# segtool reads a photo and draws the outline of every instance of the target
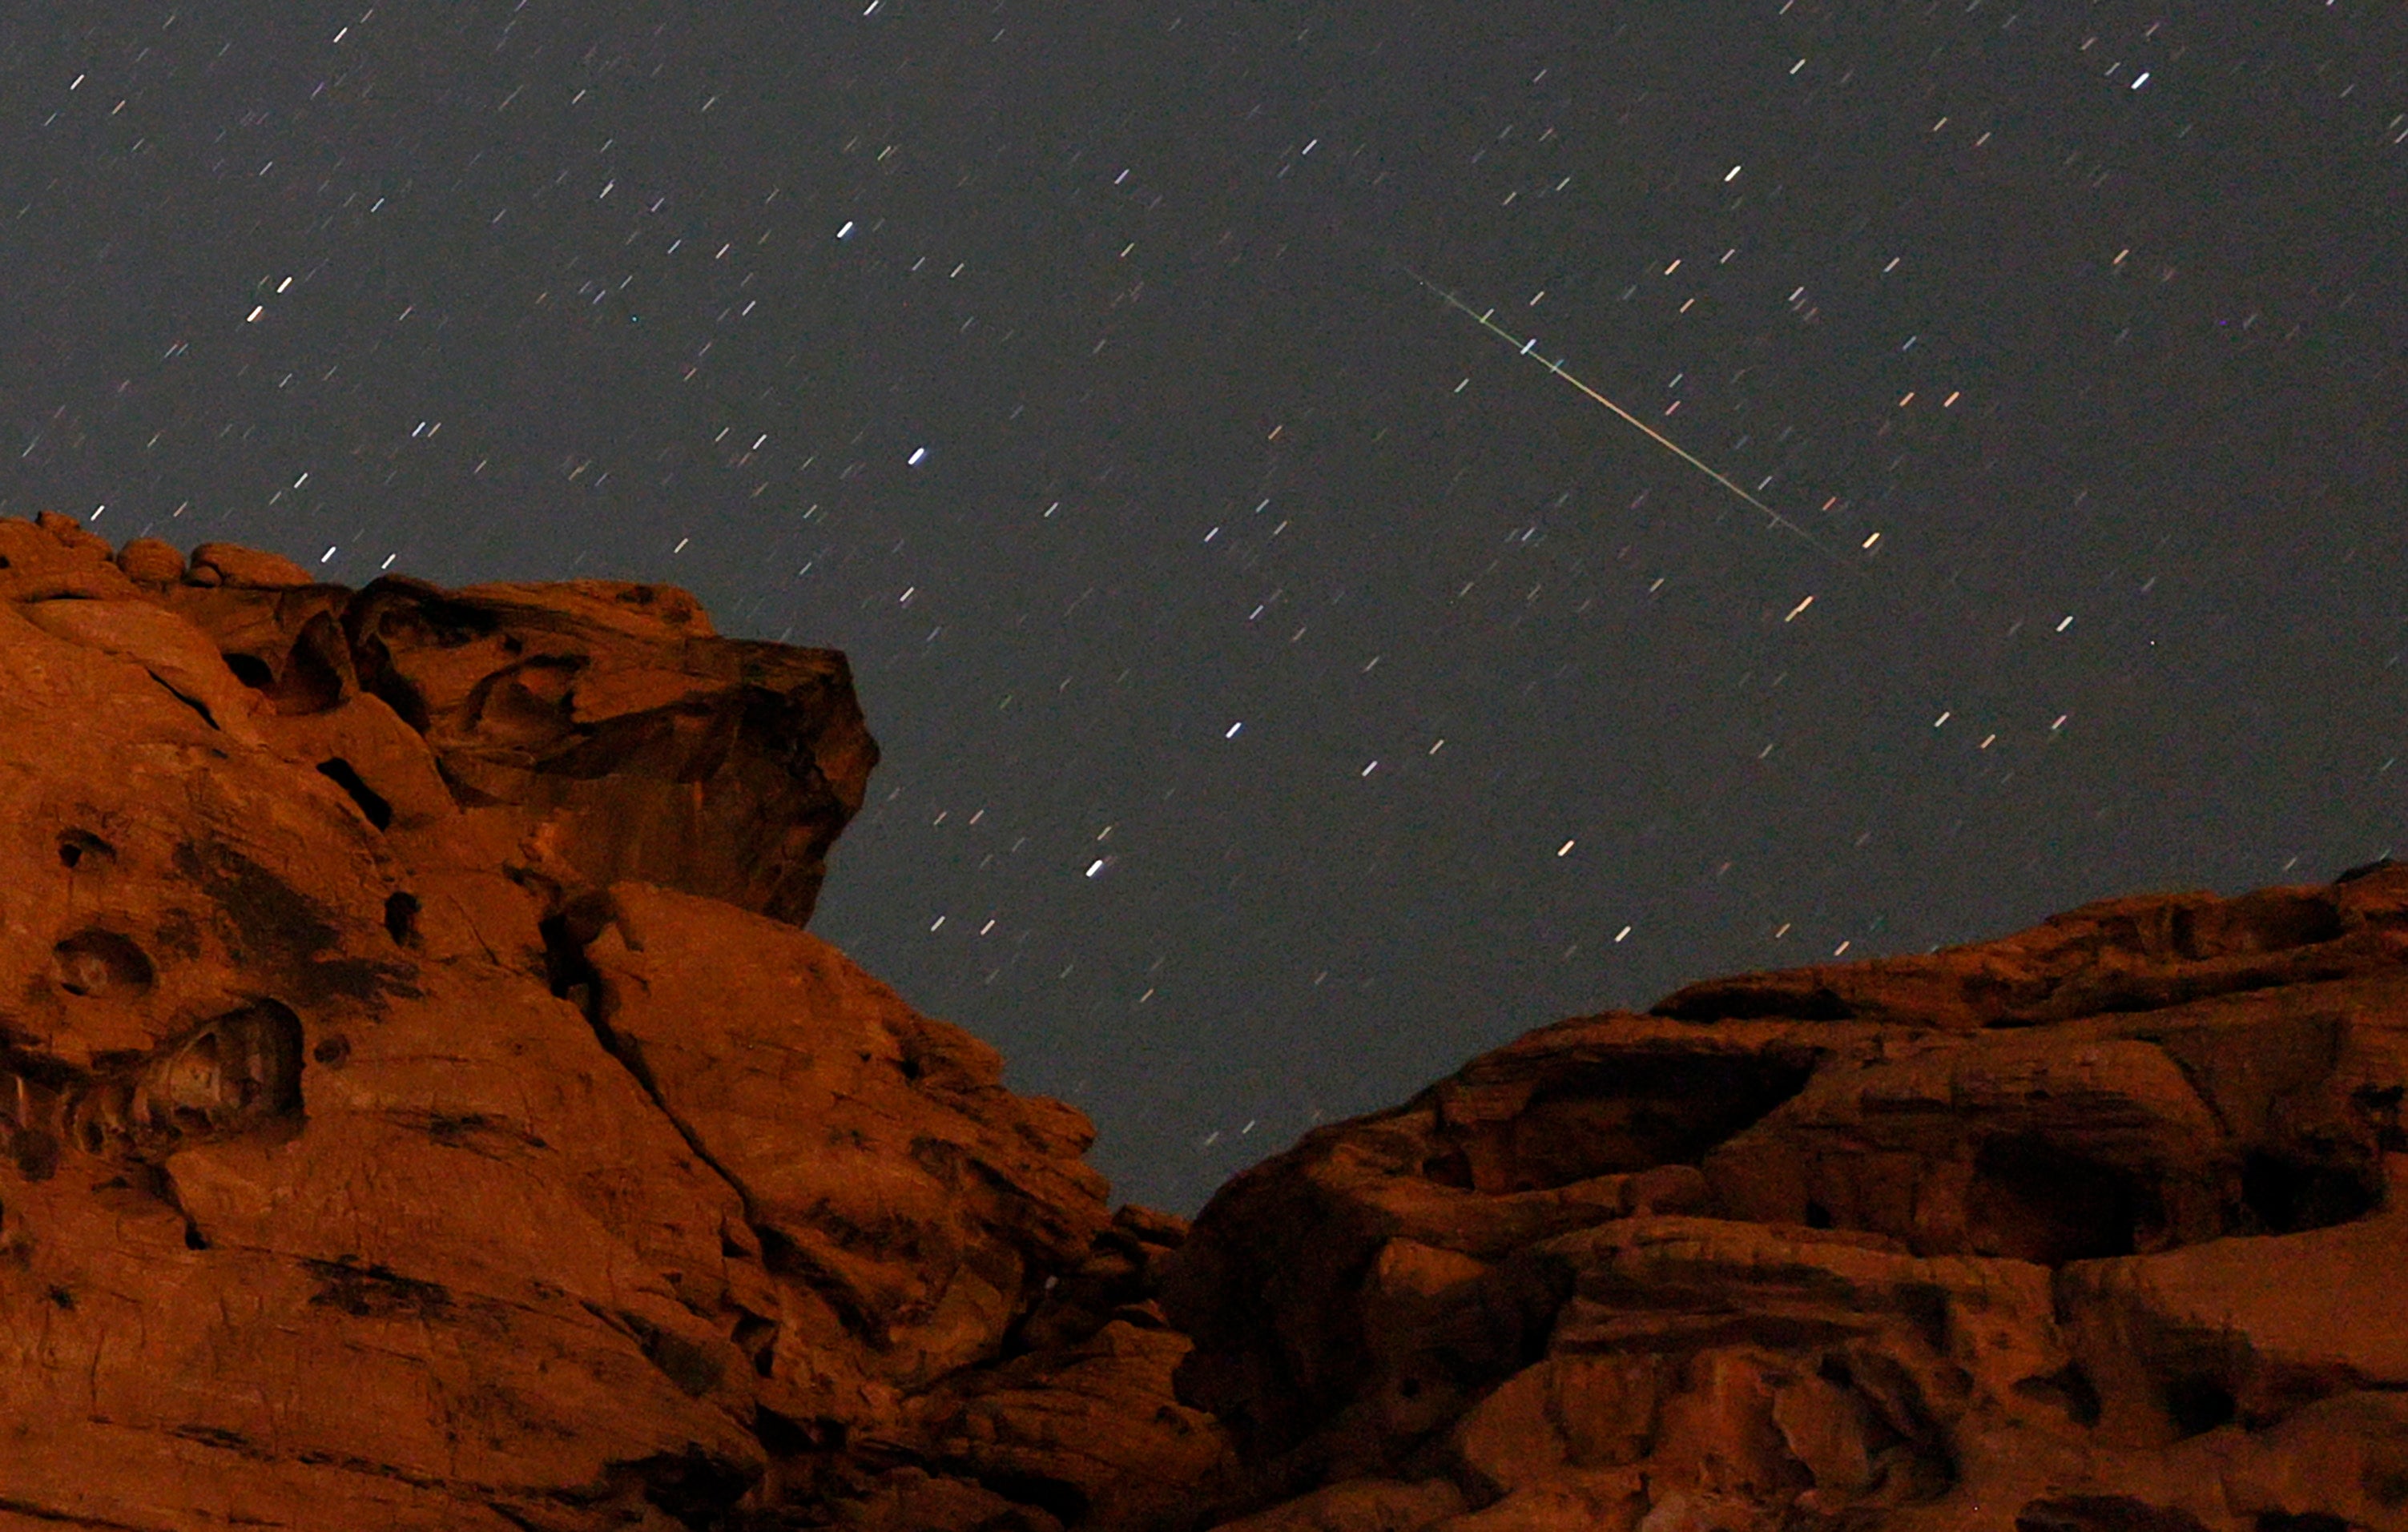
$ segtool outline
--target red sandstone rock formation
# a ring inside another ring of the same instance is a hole
[[[839,654],[722,640],[681,592],[634,585],[325,587],[281,558],[227,546],[108,545],[61,516],[0,528],[0,1528],[855,1528],[867,1532],[1746,1532],[1837,1527],[1927,1532],[2408,1532],[2407,868],[2375,867],[2329,886],[2107,901],[2004,939],[1915,958],[1739,978],[1528,1034],[1392,1110],[1323,1129],[1229,1183],[1195,1224],[1107,1203],[1075,1110],[1005,1092],[993,1051],[923,1015],[803,928],[831,845],[876,760]]]
[[[1241,1458],[1228,1532],[1562,1529],[1723,1532],[1818,1525],[2044,1532],[2318,1532],[2408,1525],[2408,1153],[2399,1116],[2408,1068],[2408,867],[2377,867],[2327,887],[2107,900],[2006,939],[1917,957],[1718,981],[1675,993],[1651,1012],[1566,1021],[1483,1057],[1399,1109],[1326,1128],[1227,1184],[1198,1218],[1171,1274],[1164,1307],[1197,1343],[1179,1373],[1180,1396],[1219,1417]]]
[[[910,1529],[1154,1521],[1221,1451],[1211,1421],[1171,1401],[1168,1375],[1187,1348],[1148,1299],[1179,1221],[1106,1206],[1079,1112],[1003,1091],[994,1052],[910,1007],[799,925],[875,757],[839,654],[722,640],[681,592],[598,582],[445,592],[405,580],[348,592],[244,549],[109,548],[64,518],[0,523],[0,1526],[494,1529],[826,1525]]]

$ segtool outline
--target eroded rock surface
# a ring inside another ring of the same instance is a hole
[[[42,632],[135,665],[229,743],[259,744],[270,727],[284,751],[318,750],[314,765],[380,829],[443,827],[491,863],[534,844],[544,874],[564,888],[637,880],[733,903],[798,925],[808,922],[830,844],[856,808],[876,758],[841,653],[720,638],[695,600],[675,588],[593,580],[442,590],[407,578],[383,578],[361,591],[316,583],[287,559],[223,544],[203,544],[188,561],[162,541],[136,540],[120,554],[62,515],[0,523],[0,595]]]
[[[827,853],[876,761],[839,654],[722,640],[682,592],[629,585],[337,588],[253,550],[108,544],[64,516],[0,527],[0,1528],[849,1528],[864,1532],[1754,1532],[1826,1527],[1934,1532],[2408,1532],[2408,867],[2358,868],[2330,885],[2107,900],[2005,938],[1918,957],[1740,977],[1527,1034],[1393,1110],[1323,1129],[1228,1183],[1195,1224],[1108,1202],[1075,1110],[1005,1091],[994,1052],[910,1007],[804,927]]]
[[[1163,1307],[1197,1342],[1178,1374],[1180,1398],[1219,1417],[1240,1459],[1216,1512],[1248,1532],[1590,1528],[1734,1532],[1805,1526],[2286,1532],[2408,1527],[2408,1195],[2400,1107],[2408,1072],[2408,868],[2380,866],[2323,887],[2107,900],[2004,939],[1917,957],[1718,981],[1676,993],[1649,1013],[1585,1017],[1530,1033],[1393,1110],[1326,1128],[1227,1184],[1200,1216],[1170,1275]]]
[[[1150,1304],[1180,1221],[1107,1205],[1078,1111],[1005,1092],[992,1050],[910,1007],[800,925],[875,757],[839,654],[722,640],[682,592],[595,582],[452,592],[392,580],[351,593],[251,550],[106,544],[64,518],[0,523],[0,1525],[190,1528],[1051,1527],[1080,1518],[1132,1527],[1186,1516],[1182,1496],[1222,1451],[1215,1423],[1172,1400],[1169,1376],[1188,1346]]]

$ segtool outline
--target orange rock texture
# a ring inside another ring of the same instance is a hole
[[[1230,1433],[1240,1469],[1227,1509],[1244,1532],[1409,1528],[1729,1532],[1827,1526],[2037,1532],[2318,1532],[2408,1526],[2408,1174],[2400,1111],[2408,1068],[2408,868],[2378,865],[2325,887],[2117,899],[2084,907],[2006,939],[1914,957],[1717,981],[1675,993],[1647,1013],[1584,1017],[1529,1033],[1393,1110],[1323,1129],[1228,1183],[1199,1216],[1168,1277],[1164,1308],[1195,1342],[1177,1388]]]
[[[1997,1528],[2000,1532],[2408,1532],[2408,868],[2359,868],[2331,885],[2109,900],[2003,939],[1916,957],[1737,978],[1528,1034],[1394,1110],[1325,1128],[1228,1183],[1195,1223],[1109,1202],[1074,1109],[1006,1092],[993,1051],[910,1007],[805,928],[831,847],[876,762],[841,654],[723,639],[682,592],[598,581],[444,590],[389,578],[354,593],[248,549],[108,543],[65,517],[0,522],[0,1528],[860,1529],[864,1532],[1489,1532]]]
[[[1171,1399],[1169,1374],[1187,1349],[1147,1297],[1180,1221],[1107,1206],[1078,1111],[1005,1092],[994,1051],[903,1001],[800,925],[876,757],[840,654],[722,639],[682,592],[599,582],[443,591],[400,580],[349,592],[254,551],[108,545],[64,518],[0,522],[0,1527],[556,1529],[831,1525],[895,1529],[1141,1525],[1182,1498],[1222,1450],[1216,1425]]]

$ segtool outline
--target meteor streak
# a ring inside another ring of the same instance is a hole
[[[1518,337],[1493,321],[1493,309],[1485,315],[1469,308],[1453,294],[1400,262],[1399,265],[1414,281],[1515,349],[1518,354],[1531,356],[1546,369],[1708,477],[1769,519],[1769,523],[1789,532],[1828,557],[1836,557],[1820,540],[1584,380],[1565,369],[1560,360],[1551,361],[1536,354],[1537,338]]]

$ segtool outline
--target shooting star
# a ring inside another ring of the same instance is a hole
[[[1399,262],[1399,266],[1420,285],[1515,349],[1518,354],[1530,356],[1549,371],[1649,437],[1768,518],[1770,524],[1784,529],[1836,561],[1837,555],[1806,529],[1787,518],[1581,379],[1565,369],[1560,360],[1551,361],[1536,353],[1537,339],[1517,336],[1493,321],[1493,311],[1483,315],[1461,301],[1457,295]]]

